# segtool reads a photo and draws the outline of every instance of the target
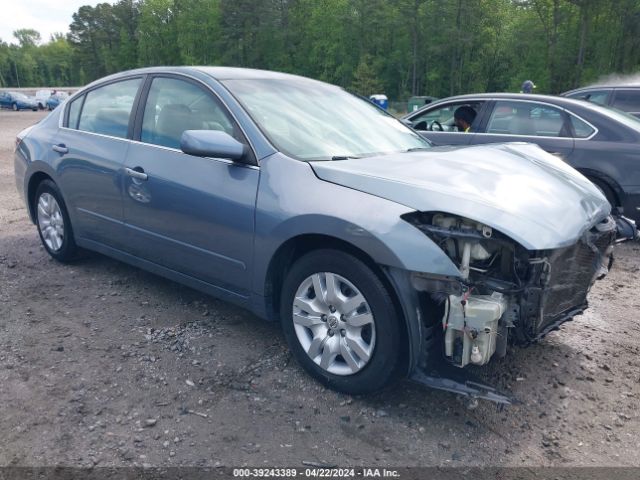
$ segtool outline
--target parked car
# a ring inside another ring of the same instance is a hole
[[[4,108],[11,109],[15,111],[24,110],[37,110],[37,103],[26,95],[22,93],[16,92],[0,92],[0,108]]]
[[[623,208],[625,215],[640,221],[640,121],[628,115],[598,105],[561,97],[519,94],[488,94],[455,96],[441,100],[402,118],[436,145],[472,145],[513,141],[523,141],[535,143],[548,152],[559,157],[585,175],[602,191],[613,206]],[[462,106],[471,107],[476,115],[469,133],[460,132],[455,125],[453,117],[455,110]]]
[[[36,93],[35,97],[38,107],[41,111],[45,109],[47,105],[47,101],[54,91],[51,89],[41,89],[36,92]]]
[[[293,355],[310,374],[332,388],[353,394],[375,391],[404,375],[437,388],[504,401],[509,399],[478,383],[467,383],[468,365],[480,366],[505,355],[508,342],[527,345],[586,309],[589,287],[609,268],[615,233],[610,205],[600,191],[580,173],[533,144],[485,145],[467,148],[433,148],[428,141],[378,107],[335,86],[302,77],[257,70],[215,67],[155,67],[119,73],[90,84],[36,125],[18,134],[15,156],[15,178],[46,251],[57,261],[71,261],[78,248],[91,249],[243,306],[262,318],[280,321]]]
[[[49,97],[46,102],[47,109],[51,111],[57,107],[61,103],[65,101],[69,96],[68,92],[58,91]]]
[[[561,94],[562,96],[575,99],[588,101],[620,110],[626,112],[640,118],[640,84],[632,85],[616,84],[614,85],[596,85],[573,90]]]

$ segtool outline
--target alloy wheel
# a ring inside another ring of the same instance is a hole
[[[65,231],[64,220],[60,206],[54,197],[49,193],[44,192],[39,198],[37,206],[38,212],[37,216],[39,228],[46,246],[53,252],[57,252],[61,249],[63,244]]]

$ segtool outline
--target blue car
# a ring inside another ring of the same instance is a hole
[[[479,381],[469,382],[469,366],[479,367],[505,355],[509,344],[528,345],[587,308],[587,292],[609,269],[616,230],[607,199],[590,181],[556,157],[531,144],[513,143],[467,147],[432,147],[429,141],[378,107],[335,86],[302,77],[258,70],[210,67],[157,67],[119,73],[90,84],[36,125],[18,134],[15,156],[15,180],[47,253],[59,262],[71,261],[79,248],[96,251],[240,305],[260,317],[281,322],[285,338],[300,364],[323,384],[349,394],[371,393],[405,376],[434,387],[503,402],[510,401]]]
[[[11,109],[15,111],[24,110],[30,110],[37,111],[38,107],[37,102],[33,99],[24,94],[16,92],[0,92],[0,107],[2,108]]]
[[[58,105],[66,100],[70,96],[65,92],[58,92],[51,95],[46,101],[46,106],[49,111],[54,110]]]

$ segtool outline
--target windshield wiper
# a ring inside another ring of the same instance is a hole
[[[347,155],[343,156],[337,155],[339,156],[332,156],[331,159],[332,161],[336,161],[352,159],[358,159],[363,157],[357,156],[351,156]]]
[[[407,152],[413,152],[418,151],[429,150],[433,147],[429,146],[426,146],[422,147],[413,147],[406,150],[404,151]]]

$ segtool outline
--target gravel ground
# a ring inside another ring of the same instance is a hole
[[[303,462],[322,462],[335,465],[456,466],[460,465],[525,466],[640,466],[640,327],[637,318],[640,260],[638,245],[620,246],[614,271],[592,289],[590,310],[531,348],[512,351],[491,369],[494,382],[511,391],[523,403],[500,410],[484,400],[472,411],[456,396],[404,382],[391,391],[364,398],[353,398],[328,391],[309,378],[289,355],[278,325],[266,323],[242,310],[185,287],[96,254],[88,254],[72,265],[60,265],[47,256],[14,185],[12,153],[16,132],[40,119],[43,113],[1,111],[0,116],[0,433],[0,465],[141,466],[303,466]]]

